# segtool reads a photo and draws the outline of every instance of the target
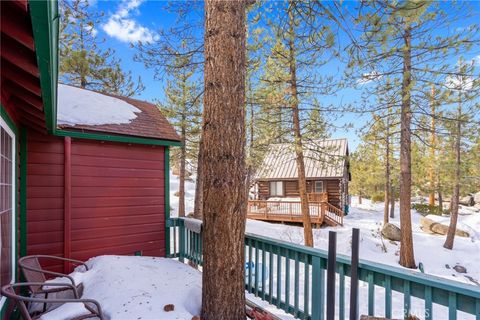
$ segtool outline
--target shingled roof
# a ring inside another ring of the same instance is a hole
[[[62,84],[58,84],[58,111],[57,120],[58,128],[86,132],[98,132],[118,135],[122,135],[153,139],[179,141],[179,136],[160,111],[154,104],[130,98],[102,93],[95,91]],[[104,120],[95,119],[100,117]],[[74,117],[70,115],[76,113]]]
[[[345,161],[347,161],[348,151],[348,146],[347,139],[344,138],[340,139],[333,139],[313,141],[304,144],[304,160],[307,179],[318,178],[340,178],[344,176]],[[254,180],[267,180],[298,179],[298,174],[295,155],[292,143],[285,143],[283,144],[272,144],[269,148],[262,164],[254,176]]]

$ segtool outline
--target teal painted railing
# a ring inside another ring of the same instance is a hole
[[[367,314],[371,316],[384,316],[388,318],[405,318],[411,313],[422,319],[431,320],[435,319],[464,320],[471,319],[480,320],[480,287],[461,283],[401,268],[360,260],[358,272],[360,281],[359,296],[360,314]],[[246,234],[245,239],[246,261],[246,290],[292,315],[301,319],[325,319],[327,251],[315,249],[253,234]],[[176,257],[183,261],[188,260],[197,265],[202,265],[202,242],[201,235],[185,229],[181,219],[171,219],[166,225],[171,228],[170,257]],[[336,266],[336,280],[337,284],[336,295],[336,319],[347,319],[349,307],[350,268],[350,257],[338,255]]]

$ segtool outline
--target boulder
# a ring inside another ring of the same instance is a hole
[[[480,204],[480,192],[478,192],[473,195],[475,204]]]
[[[448,231],[448,225],[445,225],[425,217],[422,217],[420,220],[421,227],[424,232],[429,233],[434,233],[442,235],[446,235]],[[469,233],[465,231],[458,228],[457,227],[456,234],[457,236],[464,237],[470,237]]]
[[[395,241],[400,241],[401,239],[401,230],[395,225],[390,223],[386,223],[383,227],[381,233],[382,231],[382,235],[387,239]]]
[[[459,203],[466,206],[473,206],[475,204],[474,199],[475,198],[471,195],[468,195],[459,199]]]

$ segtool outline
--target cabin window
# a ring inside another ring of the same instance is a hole
[[[14,213],[15,191],[15,138],[14,134],[1,117],[0,119],[0,246],[1,250],[0,271],[0,285],[3,286],[13,282],[15,275],[14,267],[15,252],[14,247],[15,241],[13,237],[15,236],[15,217]],[[0,301],[0,309],[6,301],[3,296]]]
[[[315,181],[315,193],[323,193],[324,191],[324,186],[323,181]]]
[[[283,196],[283,182],[281,181],[271,181],[270,184],[270,196]]]

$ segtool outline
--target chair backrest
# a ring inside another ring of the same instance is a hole
[[[27,320],[32,320],[32,319],[28,311],[27,307],[25,303],[21,298],[22,297],[16,294],[14,289],[11,285],[7,285],[7,286],[2,287],[1,291],[2,295],[14,301],[16,304],[19,310],[22,317],[22,319]]]
[[[41,272],[42,268],[38,258],[34,256],[28,256],[26,257],[20,258],[18,262],[21,269],[24,275],[26,282],[44,282],[47,280],[44,273]],[[30,286],[30,290],[34,293],[42,287],[39,286]],[[40,271],[34,271],[38,269]]]

